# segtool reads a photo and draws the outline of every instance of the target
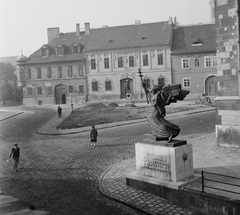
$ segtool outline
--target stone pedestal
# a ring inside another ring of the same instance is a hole
[[[179,189],[179,187],[189,181],[189,179],[193,174],[193,160],[192,145],[183,140],[172,140],[171,144],[166,141],[157,141],[153,138],[148,137],[147,139],[142,142],[135,144],[136,160],[136,172],[127,175],[127,179],[130,179],[142,181],[149,183],[170,187],[174,189]]]

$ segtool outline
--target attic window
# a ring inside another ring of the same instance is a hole
[[[202,45],[202,41],[198,39],[198,40],[193,43],[192,42],[192,46],[201,46]]]
[[[42,56],[45,57],[49,55],[49,51],[47,47],[42,47],[41,51],[42,49]]]
[[[74,54],[78,54],[79,52],[79,45],[75,44],[72,46],[72,53]]]
[[[146,37],[142,37],[142,40],[146,40],[147,38]]]
[[[63,46],[59,44],[56,48],[56,54],[57,56],[61,56],[64,55],[64,47]]]

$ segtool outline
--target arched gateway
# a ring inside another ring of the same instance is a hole
[[[65,85],[61,84],[57,85],[55,88],[55,92],[56,104],[66,104],[66,100],[67,88]]]
[[[217,77],[215,75],[211,75],[207,77],[205,81],[205,95],[209,95],[207,96],[213,95],[217,95]]]

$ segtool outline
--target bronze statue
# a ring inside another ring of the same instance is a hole
[[[177,102],[177,100],[183,100],[190,91],[186,90],[182,90],[180,84],[175,84],[162,87],[160,86],[154,86],[152,90],[147,89],[145,84],[142,79],[142,76],[140,70],[139,71],[142,82],[142,85],[145,91],[146,95],[147,101],[151,103],[154,108],[153,113],[149,116],[147,117],[149,125],[150,125],[152,133],[156,138],[156,140],[168,140],[168,142],[171,142],[172,138],[174,138],[179,134],[180,130],[178,126],[173,124],[169,122],[165,119],[166,113],[165,105],[169,105],[173,102]]]

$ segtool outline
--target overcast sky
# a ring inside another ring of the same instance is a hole
[[[127,25],[133,24],[137,20],[141,20],[141,23],[147,23],[165,21],[172,17],[177,17],[177,21],[182,25],[202,23],[210,23],[210,9],[209,0],[0,0],[0,52],[0,57],[13,56],[20,55],[22,49],[24,56],[29,56],[43,45],[47,43],[47,28],[55,27],[59,27],[61,32],[73,32],[76,28],[76,23],[80,23],[80,28],[84,28],[84,23],[90,22],[90,28],[100,28],[104,25],[112,26]]]

